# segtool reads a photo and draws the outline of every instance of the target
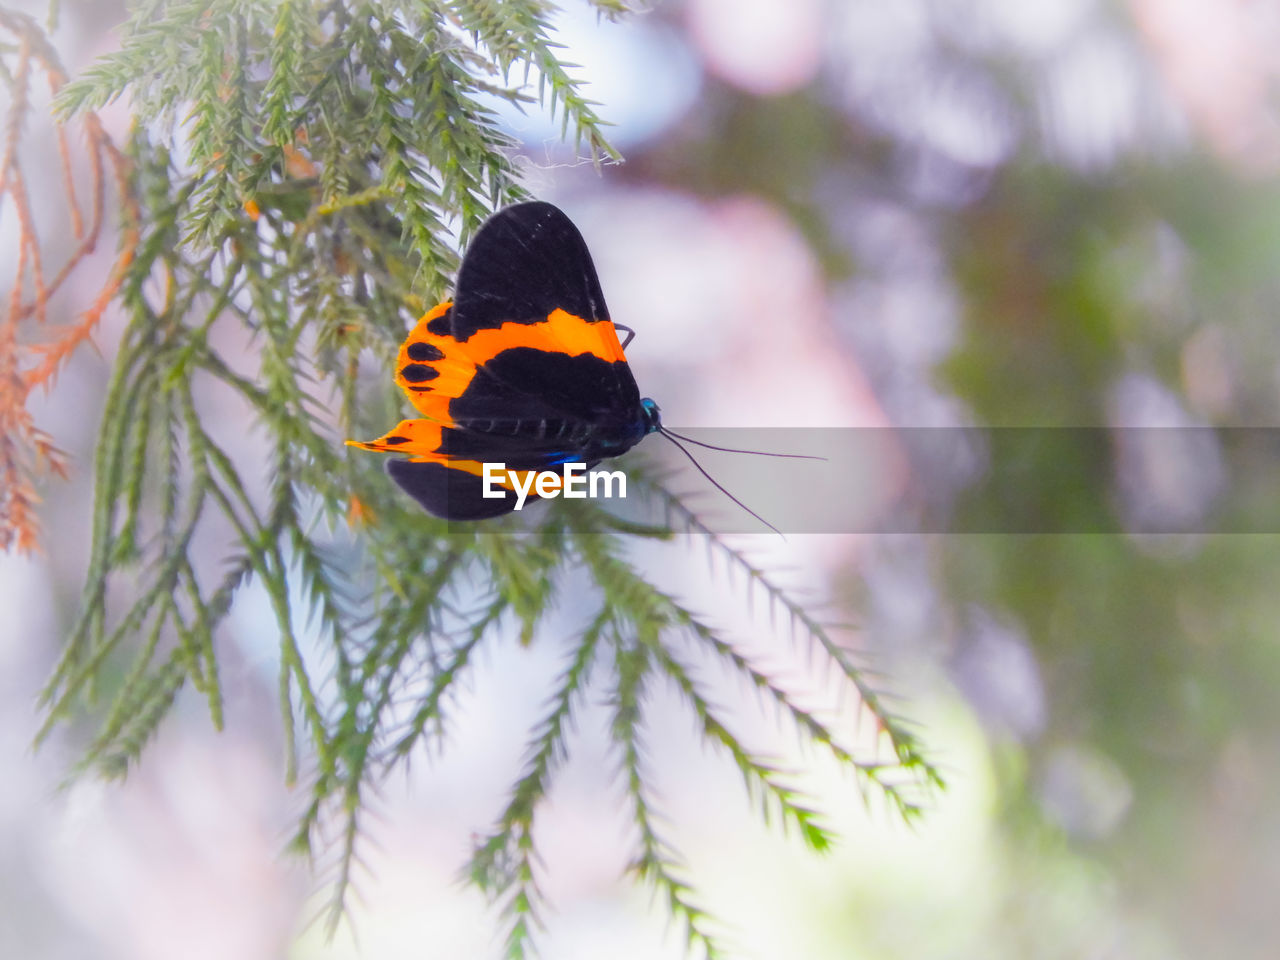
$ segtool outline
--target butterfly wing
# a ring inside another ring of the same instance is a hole
[[[503,498],[482,498],[483,463],[499,461],[516,470],[540,470],[568,461],[593,463],[622,452],[643,437],[638,391],[606,307],[592,260],[579,231],[559,209],[541,201],[510,206],[492,217],[480,228],[461,265],[455,301],[440,304],[420,320],[399,350],[395,378],[423,419],[405,421],[379,440],[354,444],[367,449],[408,453],[411,458],[388,463],[392,478],[431,513],[449,519],[479,519],[515,509],[516,497],[509,489]]]
[[[458,275],[456,307],[452,317],[452,335],[465,341],[478,331],[495,328],[509,322],[539,324],[558,308],[593,323],[610,320],[594,265],[583,237],[569,218],[554,205],[539,200],[509,206],[493,216],[479,229],[465,256]]]
[[[514,402],[528,421],[567,419],[608,432],[614,421],[634,417],[640,397],[609,315],[591,256],[579,231],[564,213],[549,203],[536,201],[510,206],[488,220],[477,233],[460,268],[450,333],[483,363],[474,384],[452,404],[455,417],[482,420],[507,412]]]

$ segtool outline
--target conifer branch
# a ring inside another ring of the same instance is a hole
[[[445,293],[459,257],[451,234],[465,239],[492,210],[524,196],[511,160],[512,143],[491,110],[495,98],[548,108],[595,160],[617,156],[555,39],[548,5],[537,0],[283,0],[277,3],[145,1],[121,30],[122,46],[57,91],[62,123],[81,123],[94,146],[87,216],[70,215],[87,251],[106,220],[107,178],[114,178],[122,212],[121,251],[101,296],[118,301],[127,320],[101,410],[89,555],[80,611],[42,695],[42,740],[60,723],[93,711],[98,724],[83,766],[114,776],[136,763],[178,696],[198,696],[219,728],[229,698],[219,662],[236,603],[251,585],[266,599],[271,621],[258,627],[276,643],[285,779],[303,779],[309,795],[290,846],[330,869],[325,924],[340,922],[361,872],[368,808],[388,774],[437,745],[453,723],[459,688],[483,649],[504,634],[543,644],[548,616],[571,580],[598,611],[566,639],[565,663],[502,812],[473,853],[467,876],[499,903],[509,956],[531,954],[544,909],[536,821],[586,698],[602,694],[613,710],[609,729],[636,832],[634,871],[686,928],[690,945],[712,956],[724,950],[655,805],[643,737],[646,692],[664,679],[690,708],[702,736],[738,768],[758,811],[794,829],[816,851],[833,842],[809,798],[727,722],[697,666],[707,659],[760,692],[805,739],[912,816],[920,809],[912,791],[941,783],[914,740],[831,630],[657,482],[643,481],[669,512],[666,525],[631,524],[590,503],[546,503],[538,530],[518,533],[507,520],[449,526],[421,512],[388,483],[375,459],[341,445],[396,415],[400,404],[386,370],[411,322]],[[633,536],[669,541],[675,531],[694,531],[835,671],[878,725],[888,755],[866,756],[678,596],[657,589],[627,555]],[[0,529],[29,545],[34,491],[20,448],[52,450],[23,417],[29,386],[48,382],[106,309],[97,301],[43,363],[18,358],[17,321],[40,313],[71,267],[52,268],[38,246],[14,145],[27,108],[19,94],[0,151],[0,200],[9,195],[20,226],[18,292],[0,326],[0,471],[5,473]],[[23,40],[15,54],[0,52],[6,86],[18,92],[51,61],[34,24],[0,10],[0,27]],[[109,143],[90,111],[125,96],[139,121],[122,151]],[[219,409],[251,422],[248,445],[228,438]],[[618,15],[632,6],[622,0],[593,0],[601,14]],[[73,212],[83,197],[67,187]]]

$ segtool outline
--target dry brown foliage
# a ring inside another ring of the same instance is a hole
[[[0,549],[30,551],[37,546],[38,526],[35,512],[38,478],[51,472],[66,477],[66,457],[34,422],[27,403],[36,387],[50,388],[62,367],[78,346],[89,340],[124,278],[136,245],[138,216],[128,183],[128,161],[112,142],[95,113],[83,113],[70,125],[34,115],[32,92],[42,73],[54,96],[68,78],[41,27],[28,15],[0,8],[0,38],[13,37],[16,52],[0,51],[0,77],[10,93],[0,146],[0,216],[15,216],[18,229],[16,262],[7,270],[12,286],[0,299],[0,439]],[[50,301],[74,271],[95,249],[104,229],[108,173],[114,185],[125,225],[121,251],[93,302],[71,323],[56,328],[48,323]],[[27,124],[51,122],[56,136],[69,224],[50,217],[39,223],[18,149]],[[64,231],[68,225],[74,245],[68,253],[54,253],[62,262],[53,270],[46,255],[66,249],[65,232],[42,241],[39,230]],[[73,157],[73,136],[83,141],[84,157]],[[88,179],[88,223],[83,212],[83,181]]]

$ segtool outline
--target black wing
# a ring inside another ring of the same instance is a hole
[[[592,259],[580,232],[563,212],[549,203],[537,201],[513,205],[495,214],[479,229],[462,262],[452,309],[440,320],[449,324],[451,337],[465,343],[482,331],[492,331],[512,322],[547,333],[535,346],[500,343],[483,361],[465,392],[450,402],[451,417],[466,429],[486,432],[485,422],[525,421],[520,433],[546,434],[553,423],[570,422],[569,432],[577,436],[592,429],[607,447],[632,434],[640,418],[638,388],[617,342]],[[590,327],[606,324],[613,351],[577,352],[558,340],[550,315],[560,310]]]
[[[539,323],[557,308],[592,322],[610,320],[592,258],[578,229],[562,211],[550,203],[532,200],[502,209],[483,224],[468,247],[459,272],[452,316],[452,333],[458,340],[465,340],[478,330],[499,326],[504,322]]]

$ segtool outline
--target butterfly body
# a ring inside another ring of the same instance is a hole
[[[403,421],[378,440],[350,444],[364,449],[407,454],[409,458],[387,461],[392,479],[432,514],[451,520],[474,520],[500,515],[517,508],[518,499],[508,487],[498,497],[484,496],[484,463],[500,462],[512,471],[543,471],[569,462],[590,466],[621,454],[661,427],[657,404],[640,395],[609,314],[586,243],[568,217],[551,204],[535,201],[504,208],[482,225],[462,261],[454,300],[439,304],[420,319],[398,351],[395,379],[421,417]]]

